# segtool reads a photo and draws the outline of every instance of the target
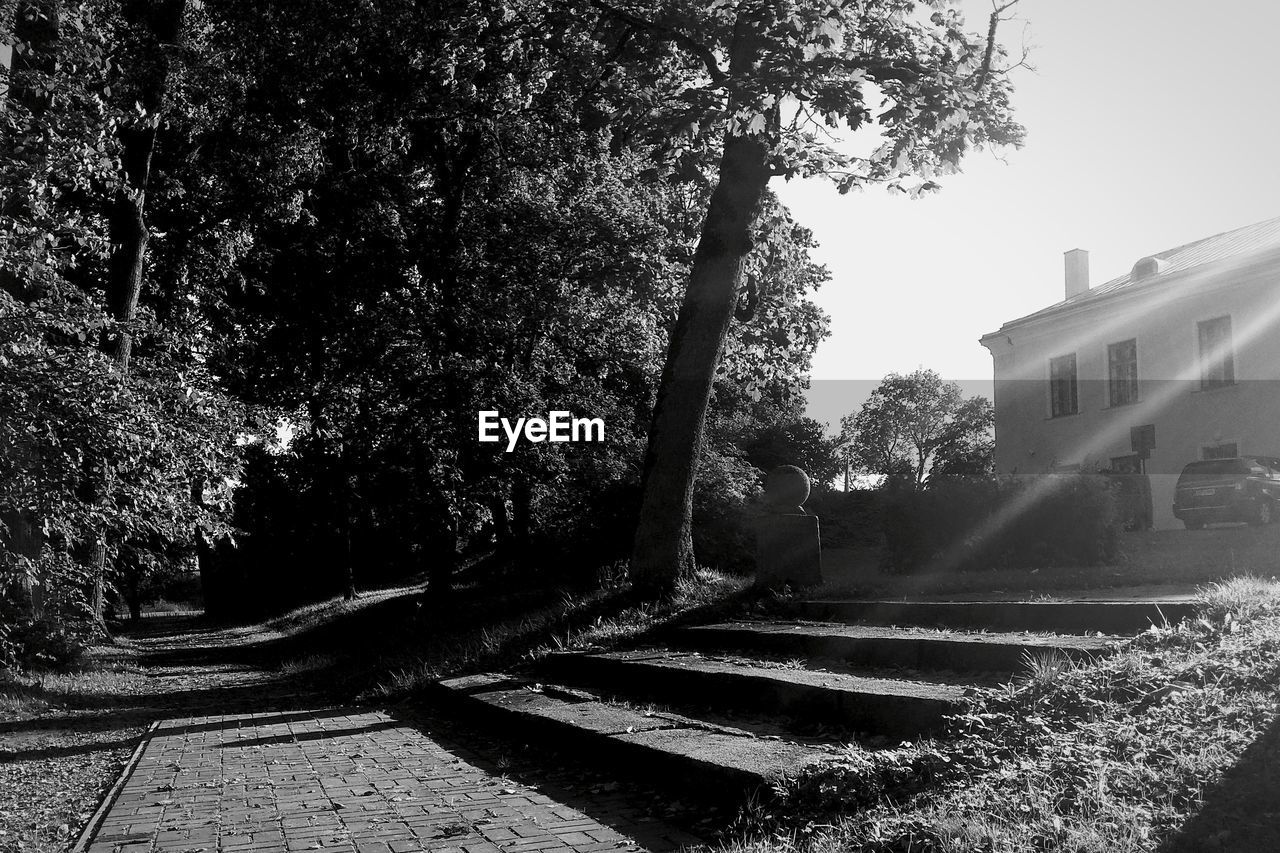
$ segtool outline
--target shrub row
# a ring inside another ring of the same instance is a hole
[[[1104,476],[1089,474],[1068,474],[1016,480],[943,482],[920,491],[898,490],[883,492],[879,515],[884,538],[885,567],[895,571],[938,571],[1062,565],[1095,565],[1111,561],[1117,554],[1120,524],[1112,483]]]

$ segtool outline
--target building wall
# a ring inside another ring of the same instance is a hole
[[[1203,447],[1235,442],[1241,454],[1280,455],[1280,259],[1261,264],[1216,266],[1139,284],[1101,300],[1005,328],[983,339],[993,355],[995,371],[996,467],[1001,474],[1034,475],[1077,465],[1087,470],[1109,467],[1113,458],[1131,455],[1130,428],[1147,424],[1155,425],[1155,446],[1145,466],[1152,483],[1154,519],[1157,527],[1178,526],[1171,509],[1176,478],[1185,463],[1204,457]],[[1201,390],[1198,322],[1225,315],[1231,316],[1236,384]],[[1134,404],[1109,406],[1108,344],[1137,339],[1139,398]],[[1051,418],[1048,360],[1073,352],[1077,355],[1078,414]]]

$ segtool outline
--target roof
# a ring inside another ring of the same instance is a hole
[[[1102,299],[1132,286],[1136,283],[1151,284],[1174,273],[1234,257],[1252,254],[1269,248],[1280,247],[1280,217],[1270,219],[1142,257],[1138,262],[1154,260],[1154,272],[1136,277],[1133,269],[1121,276],[1043,309],[1004,324],[1005,327],[1051,314],[1068,307],[1072,307]]]

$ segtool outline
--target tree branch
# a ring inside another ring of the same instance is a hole
[[[653,22],[611,5],[603,0],[590,0],[590,4],[605,14],[639,29],[643,29],[654,35],[683,47],[698,58],[705,67],[712,80],[718,85],[723,85],[729,77],[720,67],[711,49],[686,33],[670,27]]]
[[[997,0],[993,0],[993,11],[990,16],[986,44],[982,64],[977,78],[978,86],[982,85],[990,74],[996,42],[996,37],[999,21],[1004,20],[1000,16],[1003,12],[1017,4],[1021,0],[1008,0],[1001,4]]]

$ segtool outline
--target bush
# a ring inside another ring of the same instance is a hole
[[[518,569],[519,576],[535,586],[580,585],[628,558],[633,541],[640,499],[640,485],[630,477],[597,476],[574,480],[573,487],[541,490],[536,506],[537,526],[532,532],[532,542],[520,553],[502,555],[501,562],[510,569]]]
[[[43,603],[39,613],[34,613],[30,600],[14,583],[0,595],[0,670],[35,670],[64,669],[79,663],[85,650],[93,638],[93,628],[87,594],[88,584],[83,569],[64,554],[45,552],[35,573],[44,579]]]
[[[897,490],[885,493],[882,514],[886,568],[898,571],[937,571],[1077,565],[1096,565],[1113,560],[1117,554],[1120,525],[1112,484],[1105,477],[1089,474],[1049,475],[1031,480],[959,481],[936,484],[920,492]]]
[[[541,583],[576,584],[630,558],[641,499],[640,483],[632,476],[613,471],[595,471],[576,479],[572,488],[544,489],[537,506],[538,523],[528,555],[538,556],[528,560],[530,572],[537,572]],[[692,537],[698,565],[738,573],[751,569],[753,555],[753,536],[749,522],[750,506],[758,497],[763,473],[738,456],[707,449],[703,453],[698,471],[693,502]]]
[[[25,618],[14,613],[3,613],[4,624],[0,626],[0,669],[33,670],[68,669],[81,661],[92,634],[87,621],[67,622],[46,616],[38,619]]]
[[[749,571],[753,568],[753,533],[749,524],[750,505],[758,500],[761,489],[762,472],[741,458],[708,450],[703,455],[699,466],[693,504],[693,538],[695,555],[700,565],[738,573]]]
[[[839,491],[827,488],[816,489],[804,506],[805,510],[817,516],[820,521],[823,547],[874,546],[882,543],[882,493],[874,490],[861,490]]]
[[[993,481],[951,481],[920,491],[894,487],[880,492],[882,504],[880,516],[885,545],[884,560],[886,567],[895,571],[909,571],[924,568],[967,568],[984,556],[977,553],[975,534],[982,529],[1000,496],[1000,486]]]

